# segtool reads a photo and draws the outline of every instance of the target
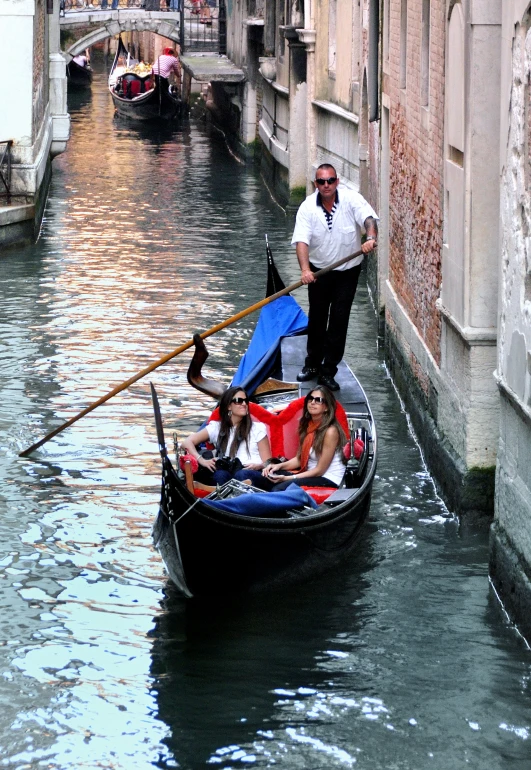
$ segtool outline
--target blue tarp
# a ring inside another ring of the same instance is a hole
[[[244,516],[255,517],[273,517],[281,514],[289,509],[300,509],[307,505],[317,509],[317,504],[305,491],[293,483],[288,489],[282,492],[269,492],[242,494],[238,497],[219,500],[205,500],[209,505],[228,512]]]
[[[292,336],[304,332],[307,326],[307,316],[293,297],[286,295],[263,307],[260,314],[254,333],[247,351],[242,358],[231,384],[241,386],[250,394],[268,377],[275,362],[275,358],[280,345],[281,338]]]

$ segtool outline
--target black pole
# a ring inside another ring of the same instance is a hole
[[[226,11],[225,0],[219,0],[219,15],[218,19],[219,29],[219,55],[226,55],[227,51],[227,32]]]

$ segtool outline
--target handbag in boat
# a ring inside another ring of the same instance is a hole
[[[239,457],[231,458],[227,456],[222,456],[216,457],[213,451],[208,449],[200,450],[200,456],[205,459],[209,460],[215,458],[216,462],[216,470],[223,470],[228,472],[233,475],[244,467]],[[199,472],[206,469],[199,468]]]
[[[216,457],[216,469],[226,471],[233,475],[243,468],[243,465],[240,459],[236,457],[235,458],[231,458],[227,456]]]

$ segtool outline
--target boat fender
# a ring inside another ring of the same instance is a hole
[[[363,452],[364,448],[364,443],[362,439],[357,437],[354,441],[354,459],[359,460]],[[351,443],[350,441],[345,444],[343,449],[343,453],[346,460],[349,460],[351,457]]]
[[[184,454],[179,457],[179,465],[181,470],[185,471],[186,464],[189,463],[193,475],[198,471],[199,466],[198,461],[195,457],[190,454]]]

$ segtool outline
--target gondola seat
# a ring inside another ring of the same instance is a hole
[[[141,81],[135,79],[130,81],[128,91],[129,98],[133,98],[139,95],[141,91]]]
[[[251,402],[249,408],[251,419],[265,423],[268,434],[273,457],[294,457],[298,448],[298,438],[297,427],[302,414],[305,397],[300,397],[291,402],[285,409],[278,413],[272,413],[261,406]],[[337,489],[334,487],[301,487],[319,504],[327,499]],[[349,434],[348,421],[343,407],[338,401],[336,409],[336,415],[348,438]],[[217,407],[208,418],[207,422],[219,420],[219,410]],[[204,496],[195,491],[196,496]]]
[[[326,501],[333,493],[337,491],[337,487],[316,487],[302,486],[302,488],[318,505]]]
[[[285,409],[278,413],[272,413],[261,406],[251,402],[249,408],[252,419],[264,423],[266,426],[270,441],[272,456],[294,457],[298,448],[298,440],[297,427],[302,414],[305,397],[300,397],[291,402]],[[348,438],[349,430],[346,414],[342,405],[337,403],[336,415]],[[219,420],[219,409],[217,407],[206,421]]]

